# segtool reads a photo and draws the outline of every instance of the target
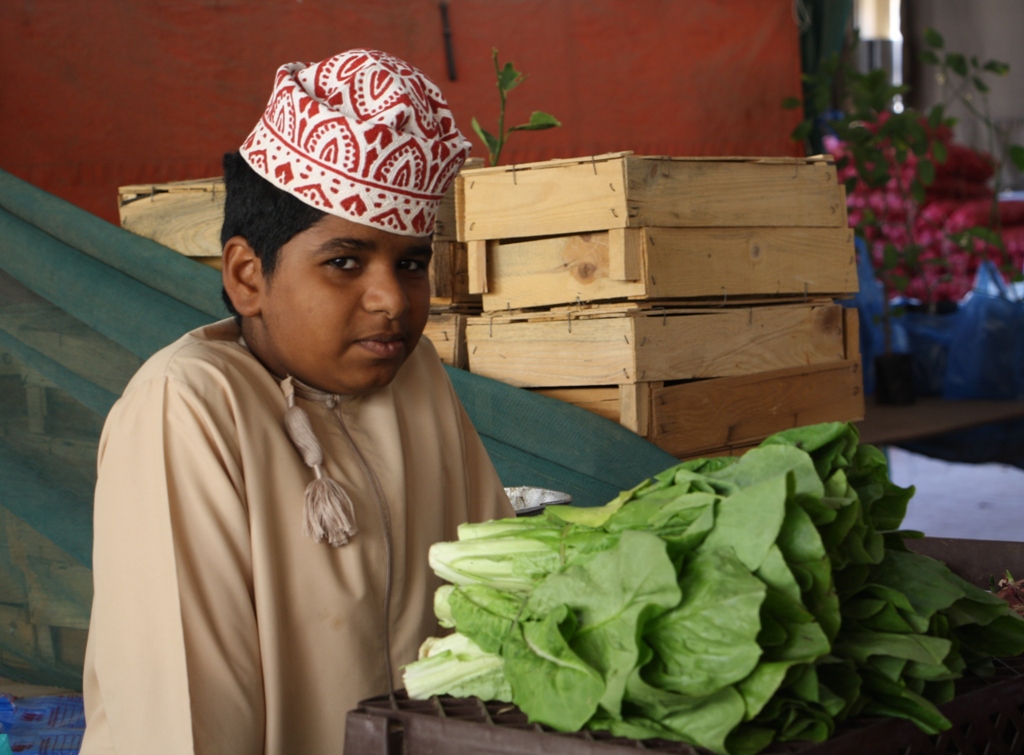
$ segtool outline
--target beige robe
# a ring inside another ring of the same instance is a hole
[[[400,665],[415,659],[420,641],[437,631],[431,600],[439,581],[428,568],[427,549],[435,541],[455,539],[457,524],[513,515],[499,480],[430,342],[423,338],[390,386],[364,397],[341,397],[336,406],[299,398],[324,449],[326,474],[340,483],[353,499],[359,534],[338,549],[302,535],[303,493],[313,476],[282,428],[286,403],[278,381],[240,344],[238,328],[230,319],[193,332],[153,356],[135,376],[109,415],[101,440],[95,506],[94,574],[95,592],[84,676],[87,730],[82,754],[155,755],[341,755],[346,714],[361,699],[387,692],[383,622],[386,569],[384,517],[371,477],[376,476],[386,501],[393,544],[390,625],[396,687],[400,687]]]

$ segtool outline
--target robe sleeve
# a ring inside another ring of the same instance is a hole
[[[466,466],[469,509],[468,522],[479,522],[515,516],[515,511],[510,504],[500,479],[478,433],[452,387],[451,392],[461,419],[464,442],[464,459]]]
[[[191,387],[162,376],[132,387],[111,412],[101,440],[94,517],[94,598],[84,680],[88,726],[82,754],[113,753],[120,755],[258,755],[264,752],[264,696],[252,579],[251,546],[236,434],[227,397],[205,402]]]

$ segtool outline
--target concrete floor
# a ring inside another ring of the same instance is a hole
[[[1024,470],[1000,464],[966,464],[946,462],[919,455],[894,447],[889,447],[890,473],[894,482],[902,486],[914,485],[917,491],[909,505],[903,528],[922,531],[929,536],[968,539],[979,539],[1024,542]]]

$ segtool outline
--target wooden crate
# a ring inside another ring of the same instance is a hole
[[[456,210],[459,241],[476,241],[572,234],[622,228],[663,227],[847,227],[845,190],[837,181],[836,169],[830,156],[806,158],[763,158],[741,157],[698,158],[642,157],[623,152],[599,156],[499,167],[465,170],[456,181]]]
[[[864,418],[864,406],[856,309],[843,312],[846,323],[843,360],[818,365],[800,366],[740,376],[675,383],[646,382],[594,387],[533,389],[539,393],[568,402],[617,422],[680,458],[738,454],[756,445],[771,434],[795,427],[830,421],[855,421]]]
[[[708,308],[656,308],[642,304],[587,309],[494,315],[470,318],[466,329],[471,371],[520,387],[559,387],[632,384],[746,375],[773,370],[837,362],[846,358],[842,307],[827,301],[810,301],[805,304]]]
[[[443,363],[462,369],[467,368],[466,330],[467,314],[455,311],[435,311],[430,314],[423,336],[429,338],[434,345]]]
[[[158,184],[132,185],[119,187],[119,208],[121,225],[128,230],[169,247],[182,254],[219,269],[221,257],[220,233],[223,220],[225,192],[223,178],[209,178]]]
[[[747,296],[796,295],[841,295],[855,293],[858,288],[853,232],[850,228],[787,227],[783,228],[615,228],[608,231],[483,244],[483,262],[477,261],[466,290],[481,292],[484,311],[552,306],[576,302],[591,302],[618,299],[658,299],[677,298],[725,300]]]

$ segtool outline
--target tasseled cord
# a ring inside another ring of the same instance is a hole
[[[355,520],[353,502],[340,484],[324,475],[322,448],[314,432],[308,415],[296,402],[292,378],[288,377],[280,384],[288,405],[284,419],[286,429],[294,445],[307,465],[313,470],[315,477],[306,488],[304,496],[304,513],[303,534],[319,541],[326,538],[331,546],[338,547],[346,544],[358,531]]]

